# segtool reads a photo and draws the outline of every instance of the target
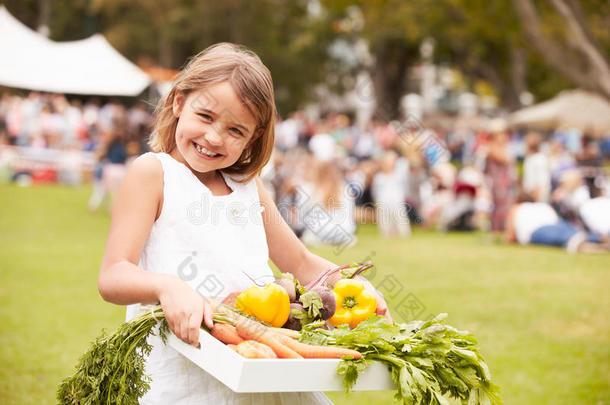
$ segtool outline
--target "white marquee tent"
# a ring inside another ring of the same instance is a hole
[[[62,93],[96,95],[135,96],[142,92],[151,82],[149,76],[115,50],[100,33],[82,40],[62,42],[54,42],[28,28],[11,15],[4,6],[0,5],[0,85],[31,90]]]
[[[580,90],[570,90],[562,92],[554,98],[536,105],[516,111],[510,116],[509,120],[512,125],[529,127],[544,130],[567,129],[579,129],[593,135],[603,137],[610,133],[610,102],[598,95]]]

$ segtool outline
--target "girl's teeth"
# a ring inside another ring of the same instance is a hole
[[[215,153],[209,152],[208,150],[197,144],[195,144],[196,148],[197,151],[211,157],[214,157],[218,155]]]

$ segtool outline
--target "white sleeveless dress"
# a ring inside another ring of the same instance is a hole
[[[216,196],[192,173],[190,169],[167,154],[153,153],[163,165],[164,180],[162,212],[154,224],[142,253],[139,266],[149,272],[173,274],[183,279],[203,296],[221,299],[232,292],[243,290],[254,285],[250,277],[260,283],[267,283],[273,280],[273,274],[268,265],[268,249],[261,214],[262,210],[255,181],[240,184],[223,173],[226,183],[233,191],[230,195]],[[149,339],[153,349],[146,363],[146,373],[152,378],[151,387],[139,403],[149,405],[180,405],[219,404],[243,405],[290,404],[294,405],[333,404],[323,393],[285,393],[241,394],[235,393],[173,349],[164,345],[156,335]],[[140,304],[127,306],[127,321],[140,313]]]

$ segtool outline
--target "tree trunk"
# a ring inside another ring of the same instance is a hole
[[[411,64],[412,58],[416,53],[400,40],[386,40],[375,49],[373,51],[375,55],[375,64],[371,76],[373,79],[376,101],[376,107],[375,114],[376,118],[384,121],[388,121],[400,118],[400,100],[405,90],[406,77],[408,68]]]
[[[575,55],[549,38],[543,33],[537,11],[531,0],[512,0],[516,11],[522,20],[522,26],[527,36],[546,62],[552,67],[563,74],[579,86],[598,93],[610,100],[610,67],[607,60],[594,42],[586,27],[579,5],[575,0],[571,0],[572,8],[563,0],[551,0],[554,7],[565,20],[568,31],[567,35],[573,48],[580,52],[581,58]],[[579,59],[583,63],[584,67],[577,63]]]
[[[162,28],[159,33],[159,62],[160,66],[167,68],[173,68],[172,46],[167,34],[163,31],[166,31]]]

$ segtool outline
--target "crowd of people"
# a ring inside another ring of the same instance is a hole
[[[345,224],[344,218],[353,218],[355,223],[375,222],[382,236],[405,237],[410,235],[411,224],[446,231],[491,231],[513,242],[561,246],[571,251],[607,251],[610,234],[610,183],[606,164],[610,157],[610,136],[599,140],[577,130],[556,131],[549,134],[511,129],[503,119],[481,120],[479,125],[463,125],[458,121],[448,128],[373,120],[365,129],[352,124],[347,115],[329,114],[321,120],[309,120],[304,113],[298,112],[278,122],[276,128],[276,151],[266,177],[273,188],[291,226],[310,243],[342,243],[334,230],[338,224],[349,234],[356,226]],[[299,202],[305,198],[325,209],[328,226],[317,232],[320,226],[307,217],[311,209]],[[546,211],[544,215],[534,210]]]
[[[511,129],[503,119],[478,120],[476,125],[456,121],[447,127],[373,119],[364,127],[355,124],[348,115],[333,113],[314,119],[301,110],[277,121],[275,131],[275,150],[262,175],[289,226],[308,244],[353,244],[358,223],[374,222],[384,237],[409,237],[412,224],[444,231],[488,230],[505,236],[508,241],[566,247],[570,251],[607,251],[610,234],[610,184],[606,164],[610,157],[610,135],[600,140],[574,129],[545,134]],[[146,151],[152,116],[146,105],[136,104],[128,108],[116,100],[101,104],[96,98],[87,101],[33,92],[26,96],[4,94],[0,99],[0,145],[11,145],[0,150],[0,164],[4,173],[13,169],[5,178],[17,178],[24,169],[11,165],[12,147],[92,153],[97,163],[92,170],[93,192],[88,206],[92,210],[98,209],[107,195],[113,196],[131,159]],[[60,175],[56,180],[76,185],[83,180],[82,175]]]
[[[147,150],[146,144],[152,120],[151,114],[146,105],[138,103],[128,108],[116,99],[103,104],[97,98],[89,99],[84,103],[79,99],[68,100],[64,95],[32,92],[25,97],[4,93],[0,99],[0,145],[13,146],[3,150],[0,166],[4,167],[2,178],[15,180],[26,178],[40,181],[57,181],[64,184],[77,185],[88,179],[83,175],[84,163],[90,155],[93,161],[88,171],[93,180],[94,190],[89,205],[91,210],[98,209],[107,194],[112,196],[117,189],[124,174],[129,161]]]

